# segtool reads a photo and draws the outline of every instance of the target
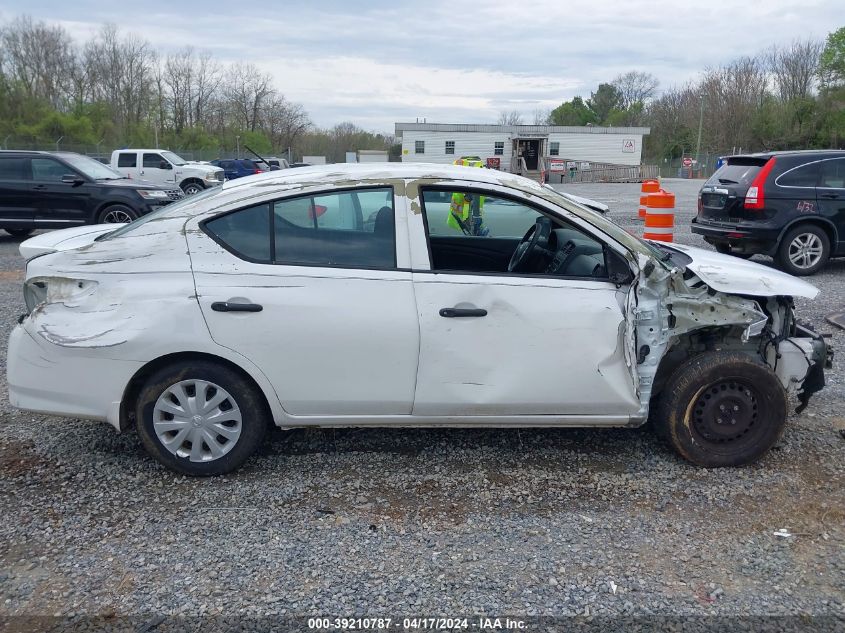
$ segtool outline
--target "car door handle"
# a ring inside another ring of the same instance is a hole
[[[33,186],[34,191],[35,190],[43,190],[47,189],[47,185],[43,184],[37,184]]]
[[[487,310],[479,308],[442,308],[439,312],[440,317],[453,318],[478,317],[483,317],[487,315]]]
[[[836,199],[840,196],[836,193],[823,193],[819,195],[821,196],[819,197],[830,199]]]
[[[263,306],[259,304],[249,303],[212,302],[211,309],[218,312],[259,312],[263,310]]]

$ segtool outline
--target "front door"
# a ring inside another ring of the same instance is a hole
[[[483,229],[475,234],[460,233],[451,226],[443,208],[443,191],[423,190],[422,197],[429,244],[415,249],[415,255],[430,250],[433,262],[429,272],[415,271],[413,278],[420,322],[420,358],[413,414],[421,416],[522,416],[526,415],[627,416],[635,414],[639,407],[626,357],[624,308],[627,288],[618,288],[606,278],[603,243],[576,227],[556,223],[552,249],[561,257],[550,262],[541,259],[522,272],[508,272],[511,256],[525,234],[541,215],[532,205],[492,192],[484,194]],[[486,269],[477,253],[488,253]],[[462,260],[459,253],[462,247],[466,257]]]
[[[207,221],[200,230],[187,230],[198,299],[213,340],[250,359],[271,380],[287,413],[297,416],[362,415],[361,422],[374,421],[372,416],[409,414],[412,407],[419,346],[418,324],[407,256],[407,234],[403,220],[397,225],[393,188],[385,186],[319,193],[257,202]]]
[[[51,157],[33,157],[31,161],[32,181],[31,186],[36,199],[35,212],[35,225],[42,227],[59,227],[85,223],[89,218],[90,185],[87,181],[81,184],[66,183],[61,180],[65,175],[80,176],[73,169]]]
[[[163,186],[175,185],[174,167],[170,162],[165,160],[159,153],[152,153],[146,152],[142,154],[142,161],[140,173],[142,178]]]

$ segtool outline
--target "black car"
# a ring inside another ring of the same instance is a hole
[[[13,236],[24,237],[37,228],[63,228],[75,225],[130,221],[184,196],[180,189],[165,189],[155,185],[127,179],[117,172],[95,160],[83,155],[66,152],[0,151],[0,227]]]
[[[746,257],[756,254],[770,255],[783,270],[795,275],[810,275],[822,268],[830,257],[845,256],[845,150],[776,152],[731,156],[704,185],[699,194],[697,217],[692,220],[692,232],[701,235],[720,252]]]

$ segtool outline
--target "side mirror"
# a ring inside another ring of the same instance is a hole
[[[65,184],[69,184],[73,186],[77,186],[83,184],[85,181],[80,176],[72,174],[66,174],[61,177],[61,182]]]
[[[629,264],[625,257],[609,247],[605,247],[605,254],[608,277],[611,282],[620,285],[625,285],[631,283],[634,277]]]
[[[162,169],[168,170],[172,169],[172,165],[169,162],[162,160],[159,165],[159,168]]]

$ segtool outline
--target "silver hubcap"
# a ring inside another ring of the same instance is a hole
[[[157,400],[153,412],[153,426],[158,439],[167,450],[178,457],[188,458],[193,462],[213,461],[227,454],[236,445],[242,430],[242,415],[234,398],[223,388],[211,382],[200,380],[185,380],[168,387]]]
[[[791,263],[799,268],[806,269],[815,266],[821,259],[823,250],[823,246],[820,238],[816,235],[812,233],[804,233],[797,236],[793,239],[789,246],[788,256]]]
[[[193,195],[198,193],[201,191],[200,187],[199,187],[195,185],[190,185],[185,188],[184,193],[187,195]]]
[[[126,211],[118,209],[114,209],[105,214],[103,221],[105,223],[127,223],[131,222],[133,218]]]

